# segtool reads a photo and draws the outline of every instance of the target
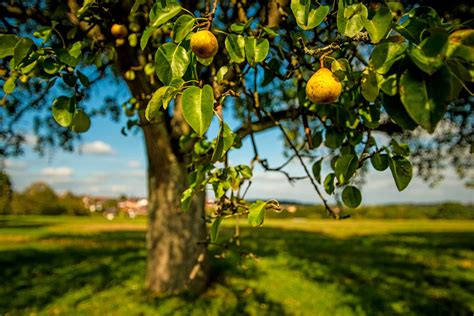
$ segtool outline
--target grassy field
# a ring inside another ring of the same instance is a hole
[[[149,296],[144,289],[145,253],[145,221],[120,219],[110,222],[102,218],[44,217],[25,217],[0,217],[0,315],[32,314],[97,315],[266,315],[394,315],[471,315],[474,311],[474,226],[472,221],[420,220],[348,220],[339,222],[322,220],[269,220],[262,229],[242,229],[243,249],[254,253],[257,259],[244,259],[239,266],[239,257],[232,251],[224,253],[224,258],[215,258],[221,254],[220,249],[212,248],[211,275],[210,289],[200,297],[175,296],[156,298]],[[221,239],[231,237],[232,231],[229,225],[221,233]]]

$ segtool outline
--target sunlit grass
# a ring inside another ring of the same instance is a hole
[[[149,295],[144,288],[144,274],[146,262],[145,239],[146,220],[142,218],[136,220],[120,219],[110,222],[100,217],[1,217],[0,225],[0,314],[38,314],[91,315],[165,315],[170,314],[193,315],[280,315],[285,314],[308,315],[372,315],[376,314],[431,315],[470,315],[474,310],[474,226],[472,221],[386,220],[346,220],[338,222],[327,220],[268,220],[262,228],[252,229],[244,227],[242,231],[242,250],[256,254],[256,259],[244,259],[239,266],[239,257],[232,251],[225,252],[225,259],[217,259],[213,256],[221,253],[221,248],[212,248],[210,289],[200,297],[178,296],[155,298]],[[232,222],[228,221],[220,235],[222,241],[233,235]]]

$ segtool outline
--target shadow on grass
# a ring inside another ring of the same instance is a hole
[[[3,229],[22,229],[41,228],[45,227],[50,226],[50,224],[42,222],[43,223],[37,223],[29,221],[22,221],[17,218],[1,218],[0,221],[0,230]]]
[[[342,295],[339,304],[348,304],[353,311],[363,310],[367,315],[392,314],[439,315],[464,315],[473,314],[471,309],[474,289],[473,275],[471,271],[474,247],[474,232],[422,233],[400,233],[354,237],[347,239],[340,239],[325,235],[298,231],[285,231],[269,228],[260,228],[258,234],[258,238],[249,238],[251,233],[248,229],[245,234],[253,251],[263,257],[272,257],[286,253],[288,269],[302,272],[305,277],[320,284],[337,284]],[[350,294],[358,300],[345,302],[343,294]],[[466,278],[469,272],[471,277]]]
[[[474,292],[474,283],[464,277],[470,267],[459,266],[459,262],[472,262],[474,234],[469,232],[449,233],[418,233],[375,235],[340,239],[321,234],[268,228],[243,230],[243,245],[265,260],[272,260],[275,256],[284,257],[286,269],[299,271],[307,280],[323,285],[337,285],[341,295],[341,304],[354,311],[362,311],[367,314],[470,315],[468,302]],[[64,295],[88,287],[90,296],[81,297],[77,304],[113,287],[127,287],[126,283],[132,278],[143,280],[146,262],[145,233],[141,231],[128,231],[91,234],[52,234],[39,239],[39,243],[28,248],[0,251],[0,314],[8,312],[21,312],[25,310],[41,310],[50,304],[60,301]],[[169,311],[185,314],[198,310],[206,311],[210,314],[246,314],[262,309],[266,314],[281,315],[289,311],[278,301],[270,299],[266,293],[248,286],[239,287],[226,283],[229,277],[245,280],[257,279],[267,271],[255,269],[244,270],[237,266],[234,258],[223,260],[211,259],[211,270],[213,274],[211,288],[199,298],[187,296],[160,298],[149,298],[142,289],[135,298],[152,309],[168,304]],[[349,295],[356,300],[343,300],[344,295]]]

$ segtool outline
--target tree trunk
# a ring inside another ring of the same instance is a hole
[[[206,245],[198,242],[206,240],[206,229],[204,217],[204,193],[198,194],[193,201],[189,211],[183,212],[180,208],[180,201],[182,193],[187,187],[187,175],[185,163],[180,155],[176,153],[177,145],[170,136],[165,124],[151,124],[143,127],[148,159],[149,219],[147,237],[148,260],[147,265],[147,287],[156,294],[180,292],[184,290],[199,292],[204,288],[206,281],[206,271],[204,266],[206,254]]]
[[[148,161],[148,180],[149,216],[147,236],[147,268],[146,279],[147,287],[155,294],[176,293],[188,290],[197,293],[204,289],[207,282],[205,264],[207,246],[204,242],[207,236],[204,209],[205,197],[204,192],[196,194],[188,212],[182,212],[180,202],[183,191],[188,187],[185,156],[181,152],[179,148],[179,137],[188,133],[189,129],[182,115],[180,98],[176,99],[173,116],[162,112],[162,117],[157,121],[150,123],[144,118],[144,110],[152,94],[158,87],[150,82],[143,72],[138,71],[135,80],[126,81],[132,94],[141,103],[140,120],[144,134]],[[147,54],[137,53],[137,49],[126,45],[117,47],[118,58],[117,63],[119,71],[123,74],[133,66],[145,64],[139,59]]]

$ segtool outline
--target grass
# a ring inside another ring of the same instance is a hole
[[[218,248],[212,248],[211,272],[212,278],[209,289],[201,297],[175,296],[156,298],[149,295],[144,288],[145,252],[145,219],[132,220],[120,219],[110,222],[102,218],[54,217],[31,217],[0,217],[0,314],[127,315],[281,315],[285,314],[296,315],[471,315],[474,310],[474,226],[472,221],[422,220],[349,220],[338,222],[327,220],[286,220],[270,219],[263,228],[242,230],[243,248],[255,254],[256,259],[246,259],[241,262],[235,252],[229,251],[222,254]],[[229,223],[221,233],[221,239],[230,238],[232,231]]]

